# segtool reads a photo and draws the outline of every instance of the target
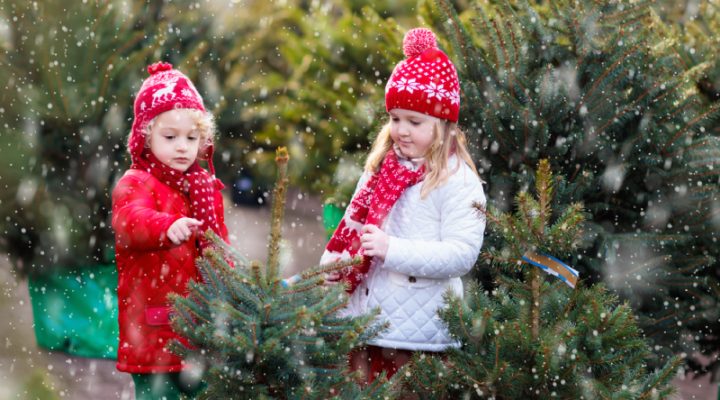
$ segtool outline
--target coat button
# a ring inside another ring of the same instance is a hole
[[[415,283],[416,281],[416,277],[412,276],[410,276],[409,275],[408,280],[411,283]]]

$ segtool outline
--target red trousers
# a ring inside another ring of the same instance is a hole
[[[415,352],[408,350],[386,348],[369,345],[362,348],[356,348],[351,351],[349,355],[350,371],[361,371],[363,378],[362,383],[367,384],[372,383],[384,370],[387,379],[393,376],[398,370],[402,366],[407,363]]]

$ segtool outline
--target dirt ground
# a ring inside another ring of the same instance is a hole
[[[7,322],[0,325],[0,399],[116,399],[129,400],[134,398],[134,389],[130,375],[116,371],[114,361],[74,357],[63,353],[45,351],[37,347],[32,326],[32,314],[26,280],[17,281],[10,271],[7,259],[4,255],[0,260],[0,317]],[[284,223],[281,263],[284,267],[284,276],[289,276],[318,262],[325,240],[321,221],[320,201],[292,191],[288,196],[286,216]],[[269,231],[270,207],[235,207],[227,204],[227,223],[231,236],[231,242],[250,259],[265,260],[267,256],[266,244]],[[678,393],[674,399],[717,400],[717,386],[706,379],[691,380],[678,378],[673,381]]]

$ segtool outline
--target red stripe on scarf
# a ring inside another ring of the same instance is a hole
[[[394,149],[391,148],[387,153],[378,172],[372,175],[352,199],[346,211],[344,216],[327,245],[325,251],[343,258],[342,254],[347,251],[349,258],[359,255],[363,256],[363,262],[341,273],[342,279],[349,284],[348,293],[352,293],[364,279],[370,268],[371,257],[363,255],[360,245],[360,233],[355,226],[350,226],[346,220],[350,220],[360,226],[370,224],[380,227],[394,205],[406,189],[418,183],[423,179],[425,170],[424,165],[416,171],[411,170],[400,163]]]

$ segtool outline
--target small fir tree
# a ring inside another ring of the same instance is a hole
[[[287,151],[281,147],[277,152],[278,178],[273,194],[272,216],[267,265],[248,261],[216,236],[209,234],[215,246],[206,251],[198,264],[204,282],[190,282],[188,297],[175,295],[173,299],[176,312],[172,320],[173,328],[187,338],[187,343],[174,342],[173,349],[185,358],[206,368],[205,379],[208,385],[200,397],[209,399],[226,398],[269,399],[382,398],[388,395],[389,384],[380,380],[368,387],[361,388],[347,368],[347,355],[352,348],[364,342],[382,327],[369,328],[373,315],[357,318],[339,317],[336,312],[346,305],[348,299],[343,285],[323,286],[323,274],[345,268],[360,260],[319,267],[305,271],[291,285],[280,279],[279,247],[287,181]]]
[[[516,196],[514,213],[504,213],[494,208],[487,211],[478,206],[501,245],[487,250],[483,255],[483,267],[502,267],[506,273],[498,276],[497,288],[489,293],[473,283],[468,287],[466,300],[448,295],[449,306],[439,312],[452,334],[462,342],[462,348],[449,350],[444,357],[417,355],[402,373],[403,390],[432,398],[480,398],[503,399],[548,398],[579,399],[639,399],[666,398],[671,392],[668,383],[680,360],[676,359],[655,372],[649,374],[645,362],[652,353],[638,326],[628,304],[618,304],[617,298],[600,285],[589,287],[579,284],[573,291],[560,280],[549,277],[538,268],[523,262],[523,256],[532,253],[566,257],[576,250],[582,237],[581,225],[585,219],[581,205],[577,203],[564,207],[551,207],[555,184],[548,161],[541,160],[535,179],[536,198],[523,191]]]

